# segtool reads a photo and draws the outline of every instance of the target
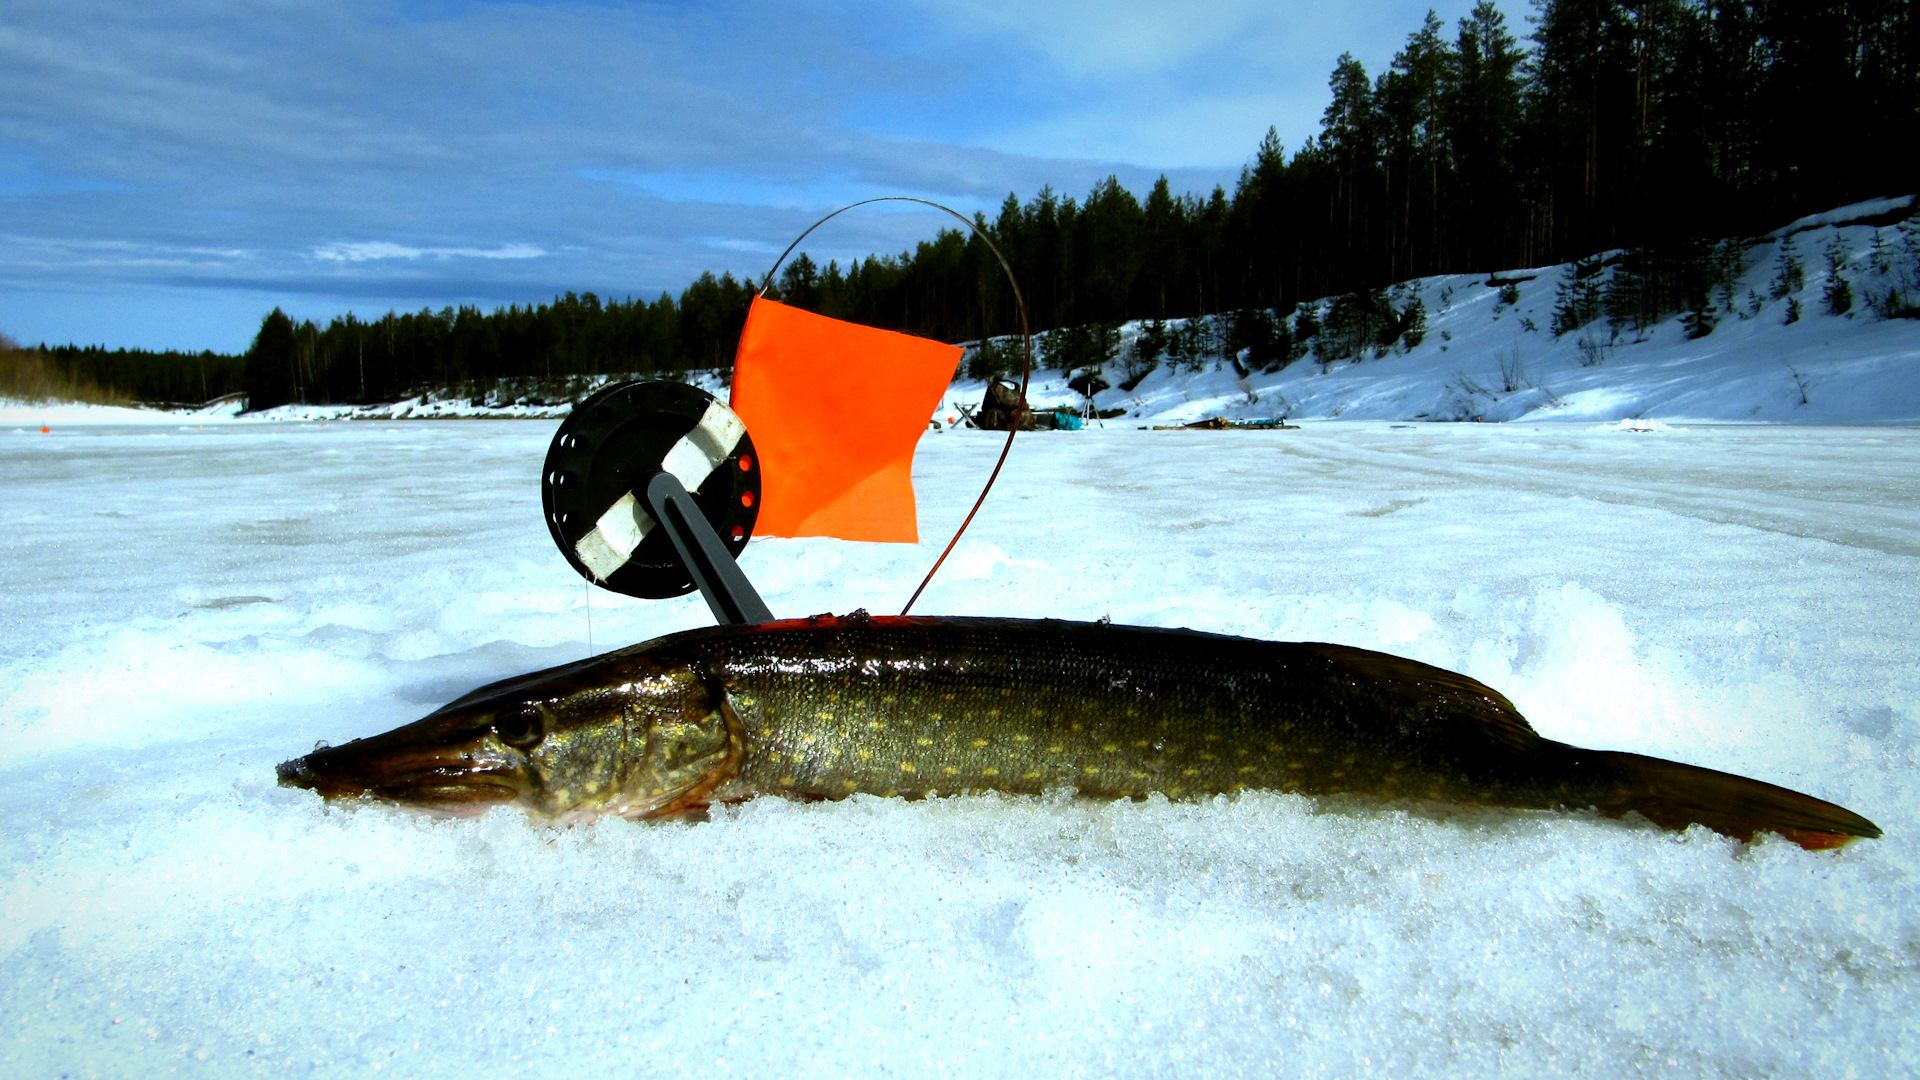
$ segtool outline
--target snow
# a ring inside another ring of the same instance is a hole
[[[555,421],[69,424],[1,429],[0,690],[0,1072],[16,1076],[375,1074],[392,1076],[765,1075],[1909,1076],[1920,1057],[1920,799],[1911,780],[1920,761],[1920,429],[1640,422],[1593,408],[1576,424],[1305,422],[1295,431],[1140,431],[1137,423],[1021,437],[994,494],[917,612],[1087,618],[1376,647],[1466,672],[1503,690],[1550,738],[1671,757],[1797,787],[1867,814],[1887,835],[1826,854],[1561,814],[1457,812],[1257,793],[1193,806],[989,797],[803,805],[758,799],[701,824],[538,826],[511,812],[439,821],[384,807],[342,809],[274,784],[273,765],[314,745],[390,729],[479,684],[708,621],[697,597],[650,603],[590,590],[564,563],[541,523],[537,476]],[[921,545],[756,538],[741,561],[776,614],[897,610],[971,502],[1001,438],[964,430],[925,437],[916,465]]]
[[[236,400],[194,410],[162,410],[53,401],[25,401],[0,397],[0,428],[11,426],[127,425],[178,424],[188,421],[199,423],[231,419],[239,413],[240,405]]]
[[[1769,236],[1774,239],[1823,226],[1840,225],[1891,215],[1914,207],[1916,198],[1913,194],[1898,197],[1874,199],[1799,218]]]

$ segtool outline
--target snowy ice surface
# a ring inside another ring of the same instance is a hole
[[[1504,690],[1548,737],[1659,755],[1763,778],[1838,801],[1879,822],[1887,837],[1824,853],[1559,813],[1460,812],[1255,793],[1198,805],[982,797],[805,805],[757,799],[702,823],[542,827],[512,812],[441,821],[383,807],[339,808],[273,783],[277,761],[413,719],[477,684],[585,656],[598,651],[709,621],[698,598],[649,603],[589,590],[558,555],[540,519],[537,476],[554,421],[86,426],[0,429],[0,910],[0,1076],[771,1076],[1910,1076],[1920,1060],[1920,753],[1920,431],[1891,427],[1314,423],[1290,431],[1154,432],[1123,428],[1021,436],[999,487],[917,612],[1094,619],[1376,647],[1463,671]],[[741,561],[777,614],[897,610],[971,501],[1001,439],[965,431],[925,437],[916,465],[922,544],[755,539]]]

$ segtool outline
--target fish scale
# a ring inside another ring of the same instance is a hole
[[[1246,658],[1222,654],[1219,636],[1018,620],[936,621],[913,627],[847,621],[824,633],[741,637],[707,662],[745,725],[753,751],[733,788],[826,798],[857,792],[914,797],[983,789],[1035,794],[1067,786],[1091,798],[1139,797],[1155,790],[1176,798],[1254,788],[1316,792],[1367,781],[1380,770],[1361,765],[1367,734],[1296,694],[1285,709],[1274,707],[1287,695],[1289,667],[1315,662],[1307,647],[1253,642],[1266,671],[1235,670]],[[805,658],[802,677],[792,672],[793,660]],[[1062,639],[1090,634],[1086,646]]]

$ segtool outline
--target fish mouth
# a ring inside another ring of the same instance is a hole
[[[322,749],[276,766],[279,786],[311,790],[327,799],[371,798],[453,815],[477,814],[522,797],[523,787],[501,762],[489,761],[488,755],[463,747],[380,746],[377,738]]]

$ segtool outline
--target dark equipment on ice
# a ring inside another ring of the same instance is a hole
[[[550,532],[570,564],[591,582],[634,597],[674,597],[699,589],[722,626],[772,621],[771,613],[735,562],[757,520],[760,477],[751,438],[733,412],[715,397],[687,384],[660,381],[621,383],[604,388],[577,406],[555,435],[547,454],[542,481],[543,508]]]
[[[1011,384],[996,378],[989,381],[982,404],[971,418],[977,427],[985,430],[1008,431],[1035,429],[1035,420],[1024,399],[1023,393]]]

